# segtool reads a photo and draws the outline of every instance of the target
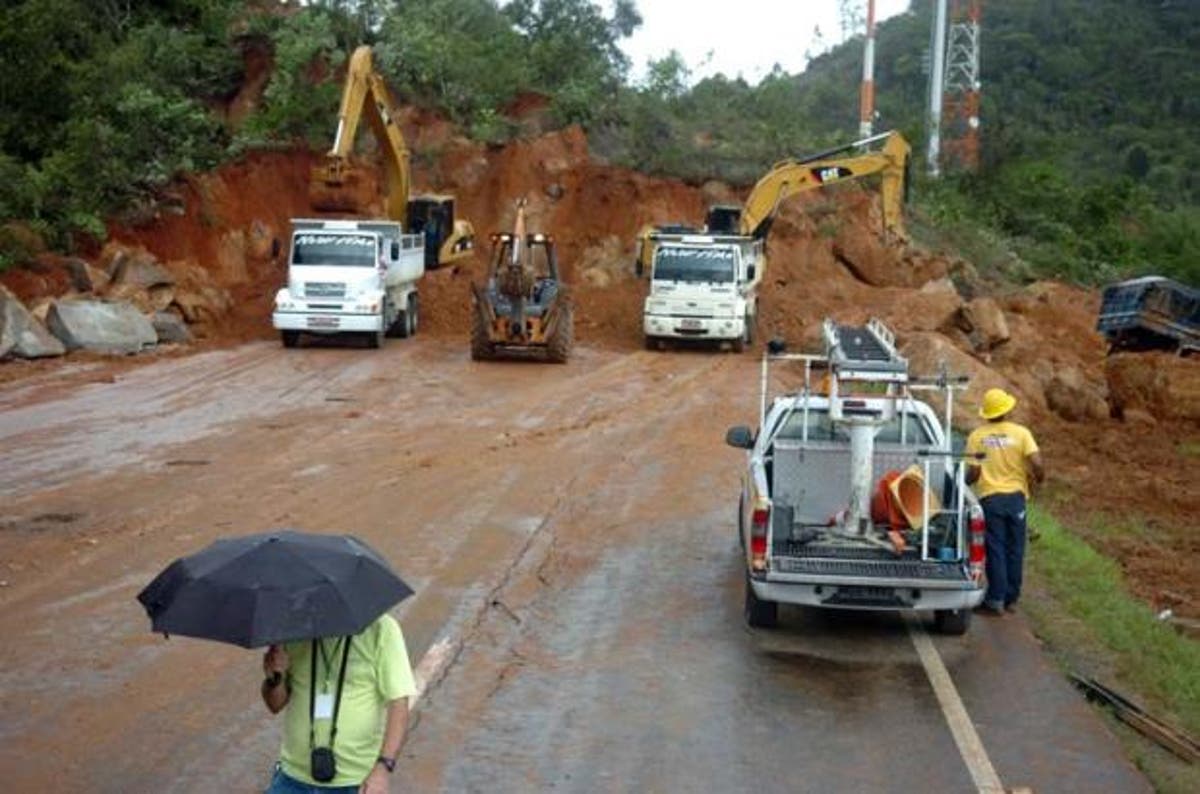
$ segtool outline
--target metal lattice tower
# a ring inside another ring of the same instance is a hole
[[[942,156],[947,169],[973,171],[978,167],[980,147],[980,32],[983,0],[950,0],[943,99],[943,143]]]

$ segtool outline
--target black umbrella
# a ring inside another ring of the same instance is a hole
[[[218,541],[196,554],[176,560],[160,574],[137,596],[151,618],[153,631],[217,640],[250,648],[314,638],[356,634],[412,592],[376,551],[352,536],[307,534],[288,529]]]

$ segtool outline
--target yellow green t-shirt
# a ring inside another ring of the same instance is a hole
[[[1030,431],[1022,425],[1007,420],[998,422],[988,422],[975,429],[968,438],[966,448],[968,454],[983,452],[987,456],[980,463],[981,470],[979,478],[974,486],[975,493],[981,498],[995,494],[1022,493],[1029,497],[1027,457],[1038,452],[1039,448]]]
[[[415,695],[416,687],[401,629],[394,618],[385,613],[351,640],[346,674],[337,721],[337,733],[334,748],[337,774],[332,781],[320,785],[311,778],[310,719],[310,690],[313,655],[311,641],[288,643],[285,647],[290,659],[287,680],[291,696],[285,709],[281,762],[283,773],[309,785],[348,786],[361,784],[371,771],[380,753],[384,732],[387,708],[390,701]],[[325,658],[329,660],[328,692],[335,695],[344,646],[334,638],[324,640],[325,653],[317,652],[317,692],[323,692],[326,685]],[[329,746],[331,719],[322,718],[315,721],[315,746]]]

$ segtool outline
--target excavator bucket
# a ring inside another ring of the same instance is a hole
[[[311,173],[309,187],[309,203],[315,211],[361,214],[367,214],[375,200],[377,188],[375,177],[363,169],[352,167],[340,161],[332,161],[324,165],[314,167]]]

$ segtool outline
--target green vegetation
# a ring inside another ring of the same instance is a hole
[[[755,85],[722,74],[695,82],[677,52],[663,54],[635,86],[619,45],[640,23],[634,0],[604,6],[585,0],[314,0],[302,4],[236,0],[20,0],[0,10],[0,66],[7,78],[0,95],[0,225],[16,219],[53,246],[70,249],[82,236],[103,236],[103,218],[153,205],[180,172],[207,168],[254,147],[327,144],[340,90],[339,70],[355,45],[371,43],[379,66],[403,100],[442,110],[480,141],[503,142],[522,128],[505,112],[528,93],[545,97],[550,124],[584,123],[595,152],[613,162],[698,183],[713,178],[747,185],[779,158],[807,154],[849,141],[856,126],[861,37],[816,55],[802,75],[775,70]],[[979,173],[916,183],[917,218],[938,229],[932,238],[958,244],[985,269],[1014,280],[1051,275],[1092,283],[1154,271],[1200,283],[1200,141],[1190,134],[1200,120],[1200,75],[1191,65],[1200,44],[1200,13],[1190,3],[1132,3],[1127,0],[1010,0],[987,6],[982,43],[984,145]],[[927,79],[922,70],[930,26],[928,2],[878,27],[878,128],[898,128],[921,148]],[[234,129],[223,113],[244,80],[244,53],[266,50],[275,66],[257,111]],[[0,266],[27,258],[27,252],[0,239]],[[857,5],[841,2],[846,31],[856,29]]]
[[[1040,534],[1029,555],[1030,574],[1035,584],[1044,588],[1052,603],[1040,603],[1034,598],[1023,600],[1041,628],[1049,626],[1052,645],[1057,637],[1076,647],[1098,646],[1111,660],[1116,673],[1125,685],[1131,686],[1159,709],[1166,707],[1182,727],[1193,734],[1200,732],[1200,643],[1180,635],[1166,623],[1159,621],[1148,606],[1128,593],[1117,563],[1093,549],[1042,509],[1030,508],[1030,526]],[[1056,613],[1066,614],[1069,625],[1062,625],[1062,617],[1051,617]],[[1052,619],[1061,622],[1057,627],[1051,625]]]

